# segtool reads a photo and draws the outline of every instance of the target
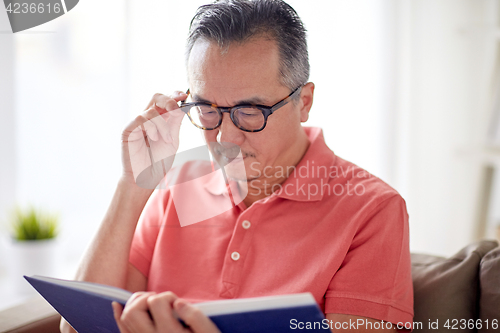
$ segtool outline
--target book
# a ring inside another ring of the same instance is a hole
[[[231,332],[253,333],[272,332],[289,332],[294,331],[299,327],[307,325],[314,328],[307,331],[328,331],[325,317],[310,292],[296,294],[210,301],[192,304],[197,307],[213,321],[222,333]],[[119,332],[113,314],[111,303],[115,301],[124,305],[132,294],[128,291],[118,288],[105,285],[87,282],[58,279],[34,275],[30,277],[24,276],[25,278],[52,307],[79,333]]]

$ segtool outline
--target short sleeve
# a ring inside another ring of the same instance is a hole
[[[336,313],[362,316],[402,325],[413,321],[413,287],[411,275],[411,263],[409,247],[409,225],[405,202],[399,194],[386,199],[378,204],[368,216],[365,221],[361,221],[342,264],[330,282],[325,298],[325,313]]]
[[[141,272],[144,276],[149,277],[149,271],[158,235],[165,216],[165,208],[169,193],[169,190],[156,190],[148,202],[143,211],[140,218],[134,234],[129,256],[129,262]]]

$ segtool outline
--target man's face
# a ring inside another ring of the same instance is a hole
[[[222,107],[228,107],[240,104],[258,104],[270,106],[281,100],[292,92],[279,82],[279,54],[275,41],[264,38],[254,38],[242,44],[236,43],[231,44],[227,52],[222,53],[217,44],[204,40],[198,40],[192,49],[188,62],[188,78],[193,101],[206,101]],[[229,177],[238,180],[254,180],[260,177],[262,181],[266,178],[263,174],[271,175],[281,166],[296,165],[303,152],[297,151],[295,142],[300,138],[301,124],[300,103],[291,102],[269,115],[266,127],[260,132],[251,133],[242,131],[233,124],[228,113],[224,113],[221,126],[214,130],[203,131],[207,143],[219,142],[224,146],[236,145],[240,147],[243,159],[232,162],[237,167],[226,169]],[[239,172],[243,163],[246,174]]]

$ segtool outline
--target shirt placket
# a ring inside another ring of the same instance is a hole
[[[260,202],[256,202],[250,207],[241,213],[236,222],[231,240],[226,251],[222,273],[222,288],[219,296],[225,298],[237,298],[244,272],[244,266],[247,259],[252,242],[253,235],[260,219],[259,216],[263,209],[262,205],[270,200],[267,198]]]

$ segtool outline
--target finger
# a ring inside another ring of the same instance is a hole
[[[183,329],[183,328],[178,319],[174,316],[172,307],[174,302],[178,297],[171,292],[162,293],[148,297],[148,305],[156,327],[161,327],[164,331],[168,332],[173,331],[179,331]]]
[[[141,125],[147,128],[149,137],[151,134],[151,138],[157,140],[157,133],[156,127],[150,120],[160,115],[158,111],[154,108],[150,108],[138,116],[132,121],[128,124],[122,134],[122,141],[127,142],[134,141],[142,137]],[[153,136],[156,135],[156,137]]]
[[[175,105],[178,102],[185,100],[187,96],[184,92],[180,91],[175,91],[171,96],[167,96],[162,94],[156,93],[158,94],[153,95],[153,97],[146,108],[146,110],[152,107],[156,104],[159,108],[169,111],[173,109],[172,108],[168,108],[168,106],[176,108],[177,106],[172,105],[174,104],[167,104],[167,100],[171,99],[175,101]]]
[[[131,332],[138,333],[145,333],[154,332],[155,328],[154,324],[150,316],[148,311],[147,298],[154,293],[143,293],[131,301],[129,300],[124,308],[121,316],[121,320],[124,324]]]
[[[156,117],[151,120],[153,122],[162,138],[165,142],[168,142],[169,137],[168,133],[169,129],[167,123],[167,122],[170,117],[170,112],[169,112],[157,117]]]
[[[144,123],[141,123],[142,119],[137,119],[133,122],[139,125],[132,130],[128,132],[129,134],[125,142],[131,142],[144,139],[144,134],[141,125],[145,128],[148,138],[154,141],[158,141],[158,132],[162,138],[165,142],[169,142],[169,134],[168,136],[169,127],[167,123],[171,113],[175,113],[174,117],[179,115],[176,110],[160,115],[155,111],[158,115],[150,119],[144,119]],[[183,113],[179,116],[184,116],[184,112],[180,111]],[[129,128],[133,125],[129,125],[128,128]]]
[[[153,108],[150,108],[134,119],[127,127],[125,131],[128,133],[127,141],[129,142],[138,140],[144,138],[142,126],[146,129],[149,138],[155,141],[158,139],[158,133],[157,126],[154,120],[159,118],[161,116],[159,112]]]
[[[125,134],[124,141],[134,141],[140,139],[140,133],[139,129],[141,124],[147,123],[146,127],[148,136],[154,141],[158,141],[158,128],[161,133],[166,133],[167,126],[159,115],[165,114],[165,119],[168,118],[169,111],[180,109],[176,102],[184,100],[188,97],[184,92],[176,91],[171,97],[160,94],[155,94],[149,104],[146,110],[127,126],[124,132]],[[163,139],[166,140],[166,135],[163,135]],[[153,121],[149,124],[148,120]]]
[[[121,317],[123,310],[123,306],[120,304],[116,302],[112,302],[112,306],[114,318],[121,333],[130,333],[130,332],[123,322],[121,321]]]
[[[150,296],[155,294],[155,292],[151,292],[142,291],[138,292],[135,292],[127,301],[126,306],[131,303],[135,301],[134,300],[146,294]]]
[[[172,134],[172,132],[177,133],[179,132],[182,119],[185,113],[180,110],[177,102],[180,100],[184,100],[187,96],[186,94],[179,91],[177,91],[172,98],[168,98],[165,96],[160,97],[155,103],[154,106],[159,112],[161,115],[161,117],[156,117],[152,120],[157,126],[158,130],[164,141],[168,143],[172,142],[172,138],[178,138],[178,134]]]
[[[133,142],[138,140],[142,140],[144,138],[144,134],[142,129],[141,126],[137,126],[133,131],[131,131],[128,137],[126,142]]]
[[[179,298],[174,303],[174,309],[177,314],[191,329],[195,333],[199,332],[208,333],[220,333],[219,329],[215,325],[212,321],[197,308],[190,304],[184,300]]]
[[[165,110],[159,112],[158,110],[153,107],[143,112],[143,116],[148,120],[143,124],[146,129],[148,137],[150,137],[153,141],[157,141],[158,139],[158,133],[159,129],[164,128],[165,126],[160,120],[162,120],[161,114],[163,113],[167,113],[168,114]]]
[[[178,102],[185,100],[187,97],[186,93],[178,92],[177,93],[169,97],[165,96],[160,97],[154,104],[154,108],[159,109],[158,111],[166,111],[170,112],[171,111],[179,108]]]
[[[158,132],[157,125],[153,122],[150,120],[149,120],[142,124],[143,128],[144,127],[147,137],[154,141],[157,141],[158,139]]]
[[[179,109],[173,111],[169,112],[169,117],[167,120],[167,125],[168,129],[166,133],[169,137],[164,141],[169,142],[178,142],[179,138],[180,129],[183,118],[185,115],[185,113]]]
[[[180,129],[183,118],[186,114],[178,108],[177,109],[170,111],[167,113],[163,114],[159,117],[155,118],[153,121],[157,126],[159,133],[164,141],[167,143],[178,142]]]

